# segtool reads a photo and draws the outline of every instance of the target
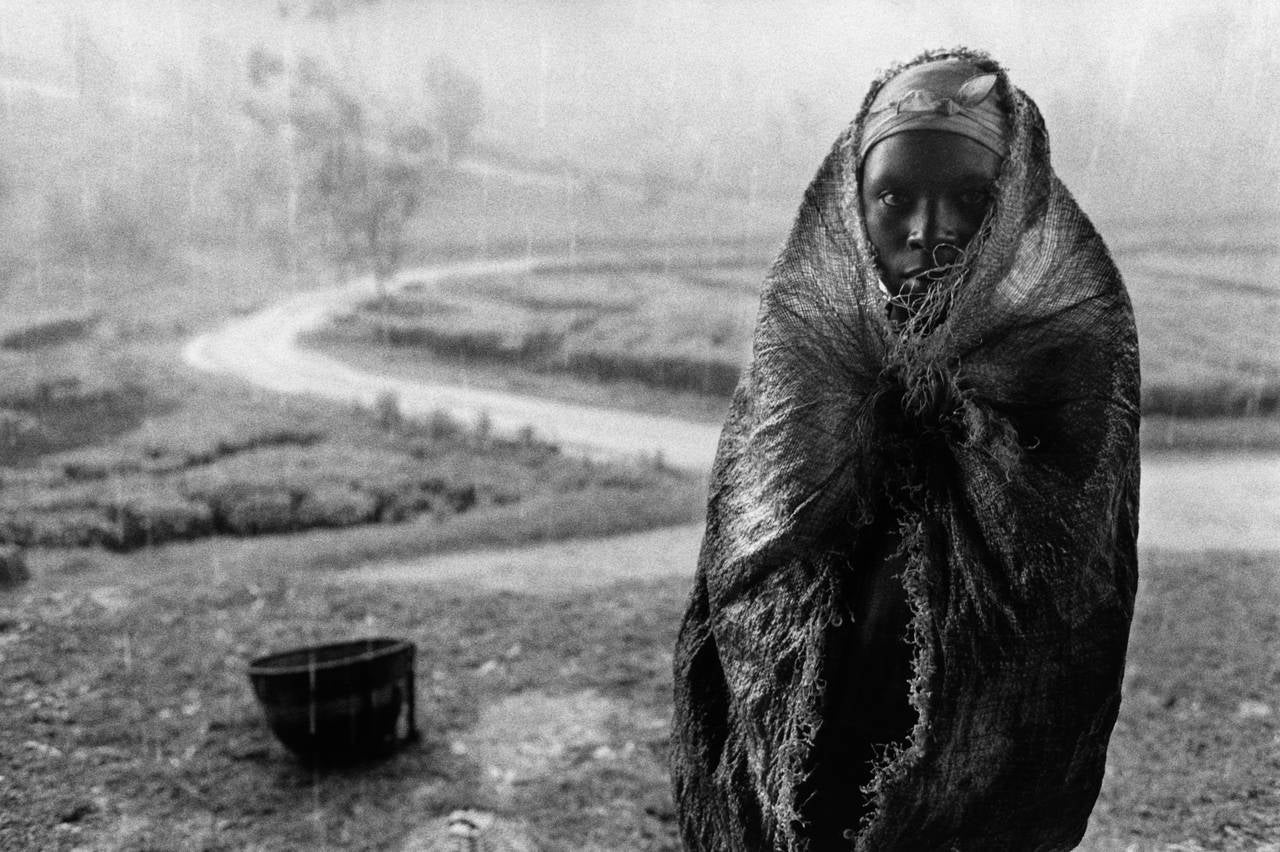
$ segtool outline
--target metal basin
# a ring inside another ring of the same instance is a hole
[[[417,739],[414,684],[415,644],[406,640],[381,637],[303,647],[259,657],[249,663],[248,676],[271,729],[286,747],[306,761],[338,764],[352,763],[387,756],[405,742]]]

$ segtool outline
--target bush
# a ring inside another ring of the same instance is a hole
[[[13,546],[0,546],[0,589],[10,589],[20,585],[30,578],[30,573],[26,563],[24,552],[20,548]]]
[[[189,500],[177,494],[154,494],[132,498],[123,504],[112,508],[108,517],[116,524],[117,532],[113,545],[116,549],[127,550],[174,540],[189,540],[209,535],[214,531],[214,512],[207,503]]]
[[[401,490],[391,487],[375,487],[370,493],[376,507],[375,517],[378,521],[393,523],[402,522],[422,513],[431,511],[435,503],[432,495],[420,491],[410,490]]]
[[[374,402],[373,410],[378,425],[384,430],[390,432],[399,430],[403,424],[404,418],[400,407],[398,395],[392,391],[387,390],[379,393]]]
[[[133,474],[141,471],[143,465],[136,459],[124,457],[119,451],[96,448],[76,451],[59,457],[62,475],[71,482],[93,482],[124,474]]]
[[[221,532],[244,536],[292,531],[298,528],[294,497],[291,492],[275,488],[232,483],[206,496],[212,509],[215,529]]]
[[[26,545],[31,543],[32,533],[31,526],[26,517],[18,513],[7,513],[0,514],[0,545]]]
[[[318,487],[304,495],[297,505],[295,514],[298,525],[303,528],[318,527],[340,527],[351,526],[376,520],[380,509],[379,501],[370,493],[344,485],[329,484]]]
[[[477,504],[478,500],[477,490],[474,484],[468,483],[460,486],[447,487],[444,491],[445,500],[455,513],[461,513],[469,510]]]
[[[0,459],[6,458],[10,448],[18,446],[39,438],[43,434],[41,424],[38,418],[28,413],[6,409],[0,409]]]
[[[442,487],[437,483],[407,479],[371,486],[369,493],[376,506],[376,518],[381,521],[390,522],[404,521],[418,515],[430,512],[445,512],[451,510],[451,504],[441,495]]]
[[[416,421],[421,424],[415,431],[433,441],[445,441],[459,437],[466,431],[464,425],[456,418],[446,411],[437,409],[433,411],[422,421]]]
[[[481,446],[486,446],[491,442],[493,435],[493,424],[491,415],[486,411],[481,411],[475,419],[472,431],[472,435],[476,442]]]
[[[0,518],[0,541],[21,546],[76,547],[110,546],[118,535],[116,526],[100,510],[90,507],[71,507],[57,511],[28,513],[13,513]]]

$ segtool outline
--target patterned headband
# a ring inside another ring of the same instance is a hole
[[[958,134],[974,140],[1003,158],[1009,154],[1007,139],[1008,118],[995,91],[997,76],[991,73],[972,73],[975,69],[966,63],[954,60],[944,60],[911,68],[889,81],[877,96],[867,115],[859,150],[861,159],[877,143],[890,136],[910,130],[935,130]]]

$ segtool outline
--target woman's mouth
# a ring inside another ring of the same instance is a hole
[[[901,273],[896,291],[889,300],[888,316],[895,326],[901,327],[922,311],[927,311],[930,315],[925,325],[917,330],[926,333],[936,327],[942,320],[945,309],[941,304],[928,305],[938,302],[934,295],[937,288],[953,269],[953,265],[937,264],[928,266],[922,265],[913,266]]]

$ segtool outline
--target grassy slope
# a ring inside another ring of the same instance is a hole
[[[135,418],[125,422],[100,417],[100,405],[32,406],[31,413],[42,427],[6,449],[5,457],[25,465],[1,469],[0,522],[43,531],[39,540],[49,543],[82,540],[85,529],[117,535],[117,525],[160,518],[162,525],[147,541],[311,527],[348,527],[316,532],[292,545],[299,554],[337,564],[378,556],[635,529],[698,518],[703,497],[700,481],[650,464],[602,465],[565,457],[543,444],[498,439],[442,416],[426,422],[380,423],[376,413],[250,391],[235,382],[184,375],[158,361],[177,354],[161,350],[117,366],[93,357],[92,347],[45,378],[74,377],[93,398],[133,400],[139,376],[149,377]],[[40,455],[49,435],[94,446]],[[30,356],[48,364],[50,350]],[[125,548],[145,543],[132,533]],[[63,355],[75,344],[51,350]],[[363,523],[372,514],[384,522]]]
[[[474,594],[456,585],[405,590],[320,582],[261,548],[225,549],[213,564],[200,544],[148,550],[129,559],[47,552],[35,564],[40,580],[0,606],[0,646],[6,673],[0,691],[9,734],[1,744],[0,846],[7,848],[288,848],[299,842],[392,849],[414,828],[461,806],[479,806],[522,821],[551,849],[677,849],[664,762],[669,711],[670,651],[687,587],[685,580],[627,584],[605,590],[558,595]],[[1280,675],[1280,583],[1275,556],[1235,554],[1177,555],[1149,551],[1134,628],[1125,698],[1087,848],[1155,850],[1180,842],[1187,848],[1249,849],[1280,832],[1280,793],[1276,789]],[[306,641],[373,634],[404,635],[418,642],[421,744],[371,768],[312,773],[293,761],[271,738],[258,714],[242,668],[250,655]],[[518,711],[506,723],[517,741],[479,748],[473,730],[488,707],[510,699],[513,707],[605,705],[609,713],[594,727],[585,714],[550,746],[546,727],[521,728]],[[495,786],[484,765],[497,753],[523,767],[514,787]],[[550,755],[539,767],[518,755]]]

